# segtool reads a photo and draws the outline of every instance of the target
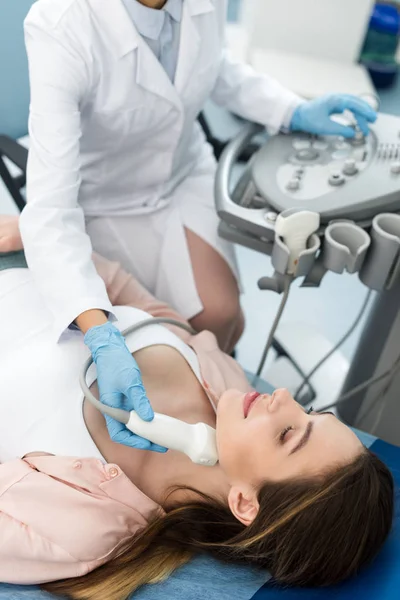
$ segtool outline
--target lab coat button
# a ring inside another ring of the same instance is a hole
[[[82,465],[81,461],[75,461],[73,465],[73,468],[75,469],[79,469],[83,466]]]

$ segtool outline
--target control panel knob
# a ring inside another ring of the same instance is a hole
[[[333,186],[339,186],[345,183],[345,180],[343,176],[339,173],[334,173],[330,176],[329,180],[329,184]]]
[[[311,142],[306,140],[300,139],[295,139],[293,142],[293,148],[297,150],[302,150],[307,149],[311,147]]]
[[[391,166],[391,171],[392,173],[397,175],[400,174],[400,162],[394,162]]]
[[[350,149],[351,148],[350,144],[346,142],[343,138],[338,138],[338,141],[334,144],[334,148],[339,151],[345,151]]]
[[[310,148],[311,149],[307,149],[299,150],[296,154],[296,159],[300,161],[313,161],[319,158],[319,152],[314,149]]]
[[[300,187],[300,183],[299,179],[293,179],[289,181],[287,185],[287,189],[290,191],[297,191]]]
[[[358,171],[357,164],[355,159],[347,159],[344,164],[343,171],[344,174],[348,176],[352,176],[358,173]]]
[[[328,149],[329,145],[327,142],[320,140],[316,140],[318,141],[313,142],[312,147],[317,150],[323,151]]]
[[[355,134],[351,141],[353,146],[360,146],[365,144],[366,140],[365,136],[364,135],[361,131],[357,130],[356,130]]]

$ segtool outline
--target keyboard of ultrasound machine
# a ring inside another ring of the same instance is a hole
[[[337,218],[351,219],[359,222],[370,219],[379,212],[392,212],[400,210],[400,118],[390,115],[380,114],[377,121],[371,128],[370,136],[365,137],[358,132],[354,139],[349,140],[339,137],[317,137],[305,134],[280,135],[270,138],[254,159],[252,166],[252,177],[259,194],[278,212],[294,207],[314,210],[320,213],[322,223]]]

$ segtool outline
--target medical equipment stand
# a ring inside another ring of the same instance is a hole
[[[365,380],[378,376],[391,368],[400,353],[400,277],[398,277],[392,289],[380,292],[377,296],[371,309],[368,320],[364,328],[343,387],[343,394]],[[400,446],[400,373],[398,370],[387,389],[388,379],[383,380],[356,394],[350,402],[338,407],[338,411],[341,418],[350,425],[356,425],[361,428],[392,444]],[[378,399],[382,397],[385,389],[385,401],[383,405]]]

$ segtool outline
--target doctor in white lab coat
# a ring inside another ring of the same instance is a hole
[[[83,331],[95,359],[101,346],[107,358],[96,361],[103,402],[115,396],[146,401],[139,370],[135,367],[136,391],[117,373],[125,345],[116,336],[111,307],[103,282],[97,274],[91,258],[92,248],[108,258],[117,260],[159,298],[170,303],[198,329],[213,329],[222,348],[230,351],[244,328],[239,301],[238,274],[232,247],[217,236],[218,219],[214,209],[213,188],[215,161],[196,119],[208,98],[245,118],[265,125],[272,134],[283,128],[321,133],[341,133],[349,138],[355,132],[330,121],[331,113],[351,109],[365,131],[376,114],[362,101],[346,96],[334,96],[307,103],[273,80],[231,60],[223,45],[227,0],[91,0],[37,0],[24,23],[30,75],[31,99],[29,126],[31,144],[28,163],[27,204],[19,221],[28,263],[54,317],[54,338],[57,342],[74,324]],[[134,362],[126,351],[124,361],[132,366]],[[119,350],[114,356],[111,339]]]

